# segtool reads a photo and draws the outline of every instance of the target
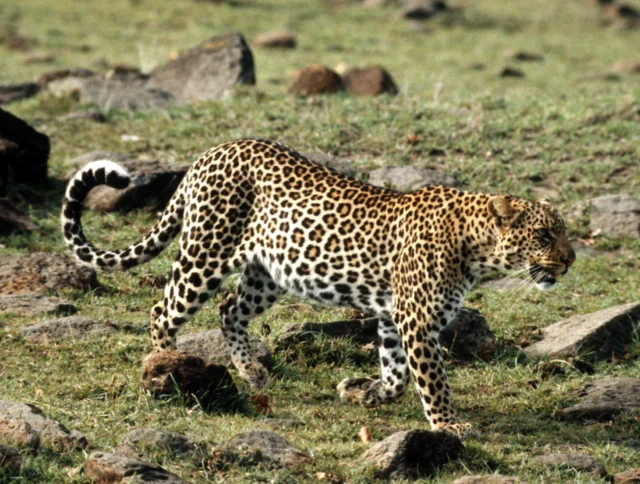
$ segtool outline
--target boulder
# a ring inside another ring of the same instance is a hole
[[[232,449],[241,450],[247,449],[258,451],[262,456],[266,458],[278,467],[297,467],[309,463],[313,460],[311,456],[291,444],[286,440],[273,432],[262,430],[251,430],[237,435],[228,442],[227,446]]]
[[[292,49],[296,47],[296,40],[293,34],[287,31],[274,31],[257,35],[252,42],[253,46],[272,48],[281,48]]]
[[[206,451],[201,445],[182,435],[168,431],[149,428],[141,428],[133,431],[126,435],[123,441],[123,445],[130,446],[144,454],[149,450],[158,450],[174,457],[206,457]]]
[[[40,445],[40,439],[38,435],[28,422],[22,419],[8,416],[0,417],[0,440],[10,443],[19,447],[27,447],[33,450],[37,450]]]
[[[156,68],[151,74],[147,86],[161,89],[171,92],[178,100],[189,103],[198,101],[219,100],[229,98],[233,93],[236,86],[245,84],[254,85],[256,81],[254,67],[253,56],[242,35],[238,33],[229,33],[224,35],[214,37],[180,55],[177,59],[171,61],[163,66]]]
[[[577,315],[546,327],[542,329],[542,339],[528,346],[525,351],[529,356],[536,357],[548,356],[554,358],[563,358],[581,355],[593,360],[598,359],[609,358],[613,354],[624,354],[626,345],[632,342],[634,332],[640,323],[640,301],[610,308],[584,315]]]
[[[371,66],[369,67],[355,68],[346,72],[342,79],[347,91],[351,94],[363,96],[375,96],[383,94],[397,95],[398,89],[391,75],[381,67]]]
[[[607,195],[595,198],[591,201],[590,224],[590,229],[595,233],[602,233],[611,236],[624,236],[640,238],[640,200],[627,194],[617,194],[615,195]]]
[[[167,351],[158,353],[153,353],[143,360],[142,371],[142,388],[156,395],[170,395],[175,393],[177,389],[187,396],[195,396],[199,402],[206,404],[213,403],[232,397],[238,393],[231,377],[226,367],[218,365],[206,364],[203,359],[196,356],[183,354],[177,351]]]
[[[0,198],[0,235],[7,235],[15,231],[30,232],[36,230],[37,226],[32,221],[14,202],[6,198]]]
[[[145,462],[139,459],[125,456],[115,453],[93,452],[84,464],[84,475],[92,482],[102,484],[122,482],[130,482],[150,484],[188,484],[188,482],[169,472],[157,465]]]
[[[46,184],[47,180],[47,166],[50,148],[49,137],[36,131],[24,121],[8,112],[0,109],[0,166],[7,163],[11,179],[19,183]],[[8,142],[16,146],[8,149]]]
[[[19,327],[20,335],[27,341],[35,343],[54,342],[68,340],[79,340],[88,337],[100,337],[116,333],[118,330],[118,325],[108,322],[102,322],[92,318],[81,316],[70,316],[46,321],[33,325]]]
[[[182,352],[202,358],[206,364],[210,364],[223,365],[229,367],[233,365],[226,341],[220,329],[215,329],[211,330],[207,330],[178,337],[177,345],[177,349]],[[269,350],[259,338],[253,335],[249,335],[249,343],[254,355],[265,367],[271,368],[273,364],[271,352]]]
[[[62,288],[71,288],[85,290],[94,289],[100,287],[98,283],[95,270],[87,266],[81,265],[74,260],[66,256],[54,253],[39,252],[26,255],[0,255],[0,295],[25,294],[44,294],[50,291],[56,291]]]
[[[571,421],[588,419],[603,420],[609,420],[618,413],[629,411],[636,411],[640,409],[640,379],[628,378],[607,378],[592,381],[583,388],[580,395],[583,399],[571,407],[558,411],[557,416],[563,420]]]
[[[517,478],[509,476],[505,476],[498,474],[494,474],[492,475],[480,475],[466,476],[455,480],[450,484],[515,484],[519,483],[521,484],[525,484]]]
[[[39,93],[40,87],[38,84],[31,82],[26,83],[12,84],[0,84],[0,105],[8,104],[12,102],[29,98],[34,96]]]
[[[451,355],[455,360],[462,361],[469,361],[479,358],[486,361],[490,360],[497,353],[497,347],[495,336],[489,327],[485,319],[477,310],[462,308],[452,322],[442,330],[439,337],[439,341],[443,348],[448,349]]]
[[[459,456],[465,448],[459,438],[448,432],[436,432],[424,430],[410,430],[395,433],[372,446],[363,456],[364,461],[377,468],[377,472],[385,478],[396,479],[413,479],[425,474],[432,474],[440,467]]]
[[[59,449],[82,449],[88,446],[88,442],[85,436],[76,431],[69,431],[65,426],[58,422],[45,417],[40,409],[32,405],[5,400],[0,400],[0,419],[17,419],[25,422],[38,434],[41,443],[51,445]]]
[[[547,455],[537,456],[531,461],[535,464],[547,466],[568,468],[576,471],[590,474],[599,477],[603,477],[607,474],[605,469],[599,461],[591,455],[582,453],[557,453]]]
[[[22,457],[16,449],[0,444],[0,477],[4,476],[11,473],[19,473],[22,466]]]
[[[618,473],[613,476],[613,484],[640,484],[640,468],[636,468],[628,471]]]
[[[21,294],[17,295],[6,295],[0,296],[0,313],[11,313],[22,316],[31,316],[39,313],[62,315],[70,315],[77,312],[77,308],[71,304],[58,298],[45,296],[38,294]]]
[[[343,84],[339,75],[327,67],[319,64],[311,64],[299,72],[294,81],[287,91],[291,94],[307,96],[311,95],[335,93],[343,90]]]
[[[369,172],[368,183],[378,186],[392,188],[401,191],[413,191],[428,186],[434,186],[438,185],[449,186],[455,186],[457,182],[452,176],[442,172],[430,169],[412,166],[398,166],[396,167],[387,167],[379,168]]]

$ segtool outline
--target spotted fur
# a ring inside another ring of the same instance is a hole
[[[267,383],[267,372],[250,351],[247,330],[250,318],[267,310],[285,292],[325,303],[352,307],[379,316],[381,379],[348,378],[337,386],[343,400],[369,406],[393,401],[404,393],[412,374],[431,427],[463,435],[470,427],[457,421],[438,341],[438,333],[453,319],[465,295],[482,274],[495,269],[528,269],[542,288],[553,286],[557,275],[566,272],[576,257],[566,238],[563,220],[549,204],[507,196],[465,192],[436,185],[408,194],[371,186],[308,160],[296,152],[271,141],[243,140],[214,147],[199,158],[187,173],[154,229],[136,244],[119,251],[97,250],[84,236],[80,222],[82,203],[91,188],[101,184],[123,189],[130,179],[117,164],[106,161],[86,165],[69,184],[61,213],[65,241],[80,260],[102,269],[121,270],[139,265],[160,253],[181,230],[179,250],[161,301],[152,309],[151,333],[156,352],[175,348],[176,333],[218,289],[222,280],[235,270],[242,270],[236,291],[220,305],[222,329],[236,368],[244,379],[259,388]]]

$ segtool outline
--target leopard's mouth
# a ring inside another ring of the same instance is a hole
[[[542,266],[536,264],[530,267],[529,272],[532,278],[535,282],[537,287],[542,290],[554,288],[557,283],[556,275],[549,269]]]

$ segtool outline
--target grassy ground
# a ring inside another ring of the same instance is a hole
[[[437,18],[420,28],[394,18],[394,9],[368,9],[331,0],[240,1],[234,6],[184,0],[85,2],[26,0],[0,6],[0,26],[38,41],[35,50],[55,53],[54,64],[24,64],[20,54],[0,46],[2,81],[23,81],[57,67],[91,67],[102,61],[134,64],[147,71],[173,53],[213,35],[236,29],[250,38],[261,31],[288,28],[298,35],[299,49],[283,52],[254,49],[259,84],[225,103],[204,103],[168,111],[134,114],[105,110],[106,124],[61,119],[65,113],[80,108],[71,101],[40,97],[7,107],[52,137],[51,175],[60,176],[69,157],[100,149],[184,163],[216,143],[250,135],[276,139],[302,151],[320,150],[351,158],[363,168],[417,163],[452,173],[466,189],[549,198],[567,214],[577,202],[606,193],[640,191],[640,75],[608,76],[615,60],[637,56],[640,32],[617,32],[599,26],[596,9],[585,0],[461,1],[462,14]],[[610,473],[637,467],[638,452],[609,443],[613,439],[640,436],[638,416],[622,416],[609,423],[562,423],[553,418],[554,411],[576,400],[576,391],[591,378],[572,371],[547,378],[512,347],[525,335],[568,316],[640,300],[639,241],[601,237],[595,240],[596,255],[582,256],[555,292],[498,293],[478,288],[466,301],[485,315],[500,341],[501,353],[493,362],[449,367],[459,415],[480,430],[480,439],[469,441],[464,458],[443,468],[432,480],[443,483],[465,474],[501,472],[533,482],[602,482],[574,471],[539,468],[530,463],[532,456],[565,446],[581,448],[600,459]],[[148,426],[177,431],[215,447],[237,433],[260,425],[261,417],[250,413],[214,414],[174,401],[157,401],[139,391],[140,360],[151,348],[147,334],[121,334],[103,341],[32,345],[17,337],[14,328],[42,320],[4,315],[0,332],[0,397],[33,403],[68,426],[86,433],[95,448],[108,450],[132,429]],[[217,479],[232,482],[313,482],[316,472],[326,472],[350,482],[372,482],[372,473],[362,467],[360,456],[367,446],[356,437],[361,424],[369,426],[376,441],[393,429],[426,428],[426,422],[413,391],[398,404],[377,409],[354,408],[339,403],[334,387],[343,377],[377,373],[375,357],[345,341],[341,358],[322,350],[312,364],[302,358],[292,362],[279,355],[269,394],[276,417],[295,417],[307,423],[303,427],[277,432],[315,456],[315,463],[299,471],[228,468],[221,473],[201,465],[158,458],[170,470],[193,482]],[[357,99],[341,95],[319,98],[313,103],[286,96],[287,72],[310,62],[384,65],[394,76],[402,92],[397,98]],[[141,276],[168,272],[171,253],[127,274],[99,275],[109,290],[106,296],[62,291],[86,315],[129,322],[146,329],[149,310],[161,291],[140,284]],[[4,237],[1,252],[64,251],[57,220],[62,185],[55,184],[27,208],[40,230],[36,234]],[[85,214],[86,233],[99,245],[121,248],[154,224],[155,214],[145,210],[124,214]],[[346,316],[343,310],[286,300],[257,320],[252,329],[269,343],[284,323],[337,320]],[[85,482],[81,473],[73,473],[86,459],[82,452],[61,454],[45,451],[27,458],[24,474],[13,482]],[[640,344],[634,343],[625,359],[597,364],[597,376],[624,375],[639,377]],[[216,300],[208,305],[186,331],[217,327]],[[543,62],[521,64],[502,58],[508,49],[522,49],[542,54]],[[527,76],[520,79],[501,79],[496,74],[504,65],[517,65]],[[584,221],[575,218],[569,226],[574,240],[589,237]],[[136,134],[141,141],[122,142],[123,134]],[[469,69],[470,63],[483,63],[485,70]],[[417,135],[419,143],[408,143],[408,134]]]

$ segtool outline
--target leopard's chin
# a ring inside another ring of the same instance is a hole
[[[557,285],[557,281],[556,277],[552,272],[545,268],[541,266],[537,265],[533,265],[529,270],[530,274],[534,280],[537,288],[540,290],[549,290],[555,288]]]

